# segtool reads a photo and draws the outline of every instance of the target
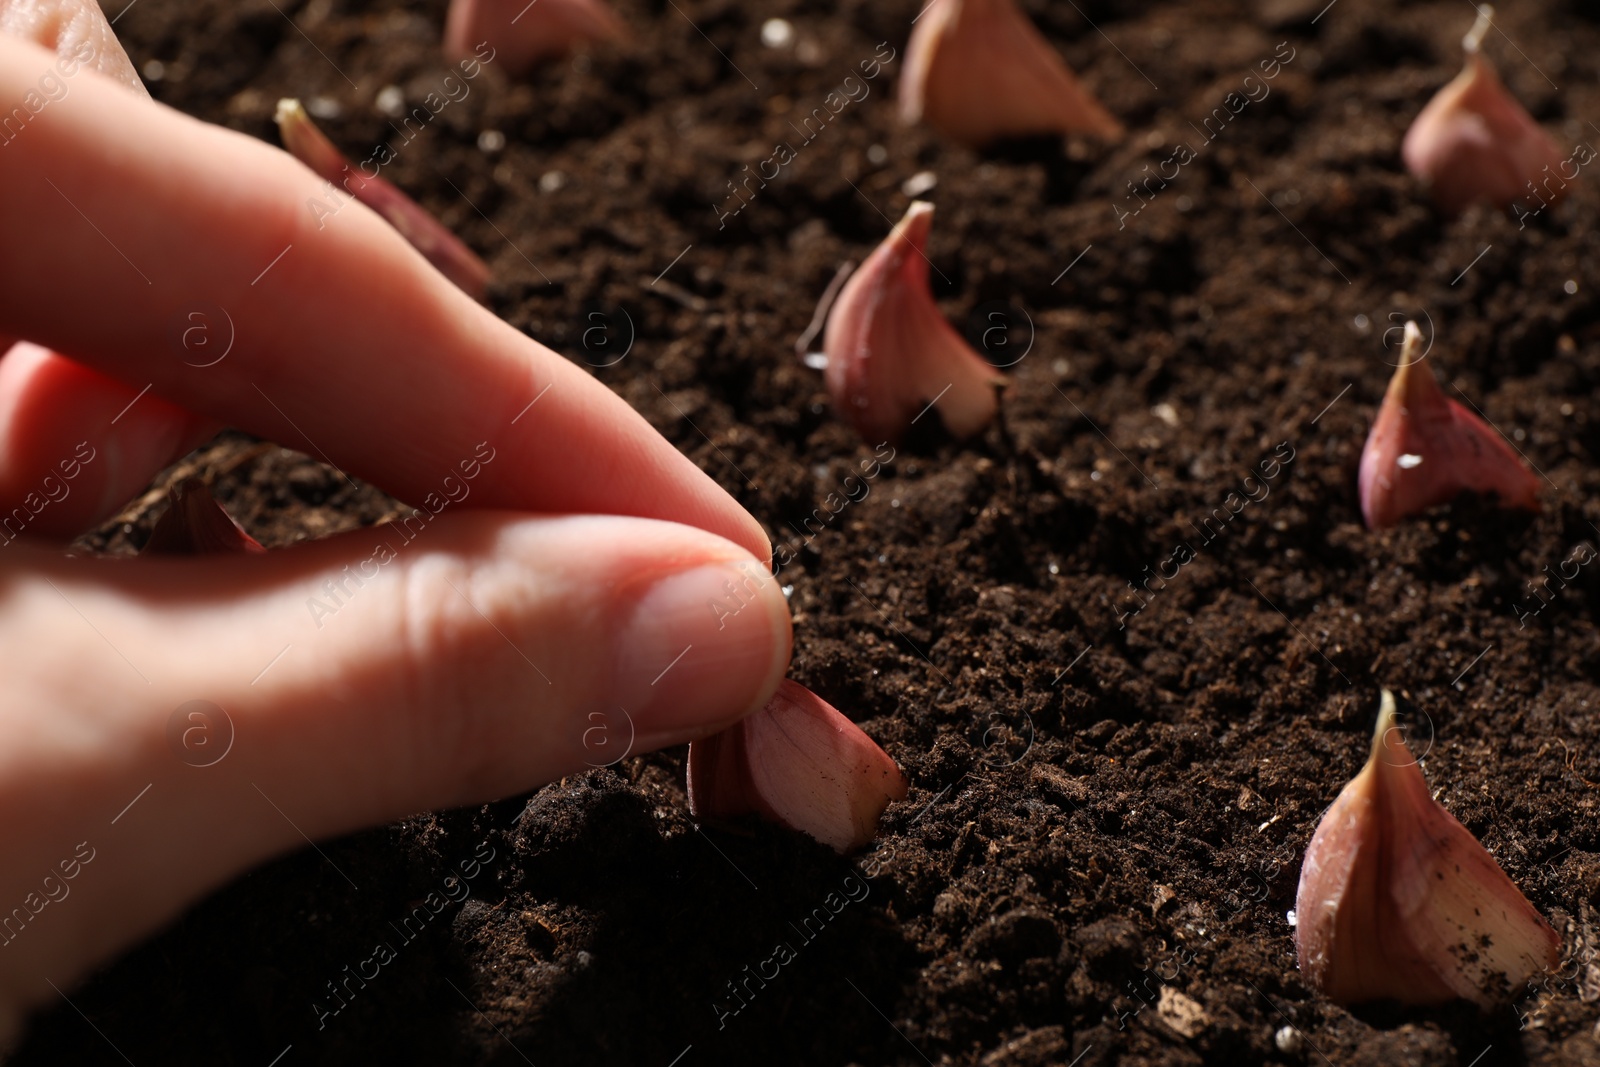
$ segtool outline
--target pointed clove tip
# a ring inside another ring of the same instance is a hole
[[[183,479],[169,489],[169,507],[157,521],[142,551],[146,555],[193,555],[234,552],[262,553],[267,550],[243,529],[215,499],[206,483],[194,477]]]
[[[931,228],[935,206],[932,202],[923,200],[913,200],[905,214],[895,226],[890,239],[909,239],[920,248],[925,242]]]
[[[1376,756],[1385,745],[1385,740],[1395,727],[1397,715],[1396,703],[1392,692],[1386,688],[1381,689],[1379,714],[1374,731],[1372,745],[1373,755]]]
[[[1494,8],[1488,4],[1482,4],[1477,6],[1477,17],[1473,25],[1463,39],[1462,46],[1463,50],[1469,57],[1477,55],[1480,51],[1483,40],[1492,26],[1494,14]]]
[[[1422,333],[1414,320],[1408,320],[1404,328],[1401,366],[1408,366],[1420,360],[1417,350],[1422,340]]]
[[[1411,370],[1423,361],[1422,333],[1414,321],[1408,320],[1405,325],[1399,363],[1395,373],[1392,377],[1389,390],[1403,397],[1408,394],[1414,380]],[[1415,380],[1424,387],[1430,384],[1435,384],[1431,374],[1427,374],[1425,382],[1420,375]]]
[[[281,97],[275,108],[274,119],[283,148],[325,180],[336,184],[341,183],[350,169],[345,158],[315,123],[298,98]]]
[[[1374,729],[1369,764],[1394,768],[1415,766],[1417,762],[1411,751],[1399,722],[1397,706],[1393,693],[1384,687],[1381,691],[1379,713]]]
[[[274,115],[284,149],[322,179],[374,210],[446,277],[475,300],[483,301],[491,273],[487,264],[430,213],[381,175],[358,173],[335,144],[316,125],[297,98],[280,98]]]

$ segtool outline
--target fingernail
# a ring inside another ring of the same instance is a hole
[[[767,571],[751,560],[699,566],[658,580],[644,592],[620,631],[611,697],[633,720],[640,748],[658,748],[692,739],[728,725],[765,704],[786,672],[790,655],[791,633],[786,601]]]

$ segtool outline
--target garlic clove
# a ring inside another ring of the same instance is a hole
[[[1402,145],[1402,157],[1409,171],[1428,186],[1440,209],[1453,217],[1479,201],[1505,209],[1520,199],[1536,196],[1545,206],[1559,201],[1567,183],[1555,170],[1564,160],[1554,141],[1508,91],[1481,50],[1482,39],[1491,26],[1493,8],[1481,4],[1477,21],[1464,39],[1465,64],[1461,73],[1434,96],[1409,128]]]
[[[280,99],[275,117],[285,149],[328,183],[374,210],[451,281],[479,302],[483,299],[490,274],[489,267],[439,221],[390,182],[380,177],[368,178],[352,167],[335,145],[318,129],[297,98]],[[338,203],[326,207],[329,214],[336,212]]]
[[[1420,365],[1421,334],[1414,322],[1406,323],[1400,366],[1392,378],[1361,455],[1358,485],[1363,515],[1368,529],[1382,529],[1437,505],[1447,503],[1465,490],[1496,493],[1502,506],[1539,512],[1539,480],[1495,430],[1444,394],[1431,370]]]
[[[717,820],[753,813],[808,835],[842,854],[861,848],[875,837],[879,818],[891,800],[904,799],[908,784],[892,759],[856,725],[817,695],[792,680],[784,680],[767,706],[728,729],[690,745],[687,776],[691,812],[699,819]]]
[[[542,61],[556,59],[592,44],[627,39],[627,26],[604,0],[490,0],[452,0],[447,16],[444,34],[444,52],[451,61],[463,61],[475,55],[481,59],[484,46],[491,48],[489,55],[514,76],[522,75]]]
[[[976,148],[1004,138],[1061,133],[1083,133],[1114,141],[1125,133],[1122,126],[1086,89],[1013,0],[931,0],[918,19],[909,41],[899,89],[900,116],[909,125],[923,120],[950,139]]]
[[[145,555],[197,555],[232,552],[262,553],[268,551],[241,527],[214,498],[206,484],[194,478],[186,478],[170,489],[170,505],[157,521],[142,551]]]
[[[929,405],[937,408],[946,428],[957,438],[967,438],[991,422],[999,407],[998,392],[1007,379],[969,347],[942,315],[929,289],[926,248],[934,207],[917,200],[890,234],[849,278],[834,304],[824,333],[825,379],[835,407],[869,443],[897,442]]]
[[[1369,761],[1327,810],[1305,854],[1296,903],[1296,941],[1300,968],[1312,985],[1331,1000],[1347,1006],[1386,998],[1413,1005],[1441,1004],[1462,997],[1487,1011],[1507,1003],[1526,982],[1559,962],[1561,940],[1469,831],[1435,801],[1396,724],[1394,695],[1384,689]]]

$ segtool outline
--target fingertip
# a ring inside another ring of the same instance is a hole
[[[773,542],[764,525],[729,496],[735,515],[735,526],[728,538],[750,553],[755,561],[768,569],[769,574],[775,574],[771,566],[773,559]]]
[[[142,389],[131,387],[40,346],[20,341],[0,358],[0,525],[6,540],[18,536],[72,537],[116,512],[160,471],[215,432],[216,426]]]
[[[620,609],[627,619],[618,632],[610,698],[619,708],[630,708],[642,751],[669,746],[720,730],[765,705],[786,673],[792,645],[792,629],[786,601],[765,567],[749,556],[693,564],[656,577]]]

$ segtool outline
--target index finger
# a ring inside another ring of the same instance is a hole
[[[321,181],[285,153],[245,136],[183,116],[31,44],[0,36],[0,274],[0,330],[59,350],[137,389],[145,387],[178,405],[287,444],[356,473],[412,504],[453,496],[445,482],[490,447],[496,458],[470,486],[474,505],[554,512],[623,514],[680,522],[718,533],[768,560],[769,546],[756,520],[618,397],[575,365],[512,328],[447,282],[377,215]],[[197,367],[177,339],[193,311],[216,314],[231,332],[232,347],[215,363]]]

